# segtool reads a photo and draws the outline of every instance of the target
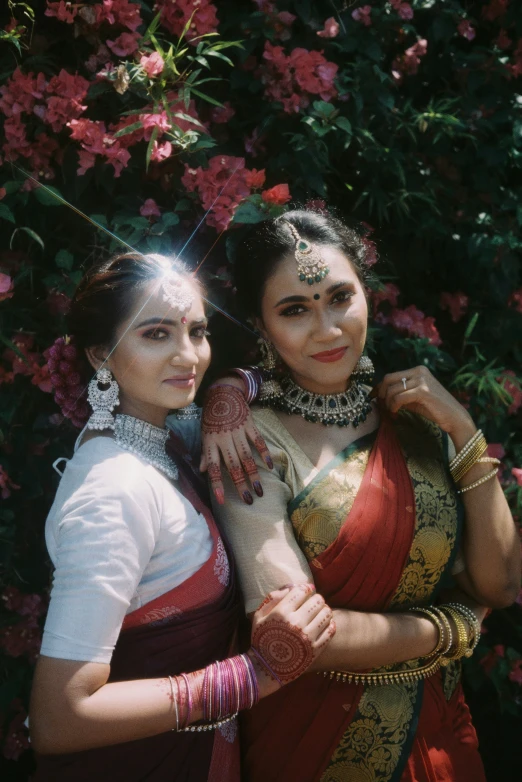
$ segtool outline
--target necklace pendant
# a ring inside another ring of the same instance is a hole
[[[371,403],[369,399],[369,392],[353,377],[347,391],[338,394],[324,395],[316,394],[300,387],[290,378],[286,377],[282,380],[283,395],[277,399],[265,400],[260,400],[260,403],[289,414],[297,414],[302,416],[304,420],[313,423],[321,422],[325,426],[336,425],[342,427],[352,425],[355,429],[361,423],[365,421],[371,409]]]

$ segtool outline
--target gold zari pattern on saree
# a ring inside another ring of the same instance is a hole
[[[412,481],[415,496],[416,522],[411,548],[399,584],[390,604],[391,609],[404,610],[415,605],[430,603],[455,547],[458,529],[457,499],[451,479],[444,467],[444,446],[442,434],[436,426],[417,416],[401,412],[395,422],[395,428]],[[390,782],[401,764],[422,682],[414,681],[365,687],[353,720],[345,732],[321,778],[321,782]],[[346,461],[354,464],[353,469],[342,469],[343,481],[334,475],[341,467],[336,465],[330,481],[327,477],[309,491],[291,517],[299,544],[313,566],[313,557],[333,542],[349,512],[360,485],[370,453],[353,453]],[[443,674],[445,696],[449,699],[459,681],[459,667],[452,666],[452,671]],[[417,668],[423,662],[416,659],[380,669],[375,672],[397,671]],[[320,517],[329,519],[322,527],[314,520]]]
[[[310,486],[299,506],[290,514],[295,536],[308,561],[315,559],[335,541],[350,510],[361,485],[374,440],[373,437],[365,448],[354,453],[346,460],[336,465],[321,481]]]

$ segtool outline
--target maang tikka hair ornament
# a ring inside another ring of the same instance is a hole
[[[162,284],[163,300],[166,302],[182,316],[191,309],[195,296],[189,284],[176,272],[172,271],[162,280]]]
[[[310,286],[315,282],[319,282],[326,277],[329,272],[328,266],[324,263],[319,249],[307,240],[302,238],[295,227],[289,221],[284,221],[290,230],[295,241],[295,257],[297,265],[297,271],[300,281],[306,281]]]
[[[115,420],[112,412],[116,406],[120,405],[119,396],[119,388],[109,369],[102,367],[96,373],[95,377],[89,382],[88,389],[88,401],[92,408],[93,412],[86,425],[87,429],[92,430],[97,430],[114,429],[115,425]],[[107,386],[107,388],[103,388],[99,386]]]

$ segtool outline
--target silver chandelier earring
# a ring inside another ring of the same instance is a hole
[[[89,382],[88,391],[88,401],[92,408],[93,412],[87,423],[87,428],[91,430],[115,429],[115,419],[111,412],[120,404],[119,397],[119,387],[117,383],[113,378],[112,373],[107,368],[103,367],[96,372],[95,377]]]
[[[352,378],[363,384],[373,385],[375,370],[373,363],[368,356],[362,355],[356,365],[352,373]]]

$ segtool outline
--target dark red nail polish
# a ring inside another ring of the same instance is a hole
[[[246,504],[252,505],[253,503],[253,498],[250,492],[248,491],[244,491],[242,495],[242,496]]]
[[[256,480],[253,484],[254,489],[256,493],[259,497],[262,497],[264,493],[260,482]]]
[[[273,469],[273,462],[271,458],[270,457],[266,457],[266,463],[269,468],[269,469]]]

